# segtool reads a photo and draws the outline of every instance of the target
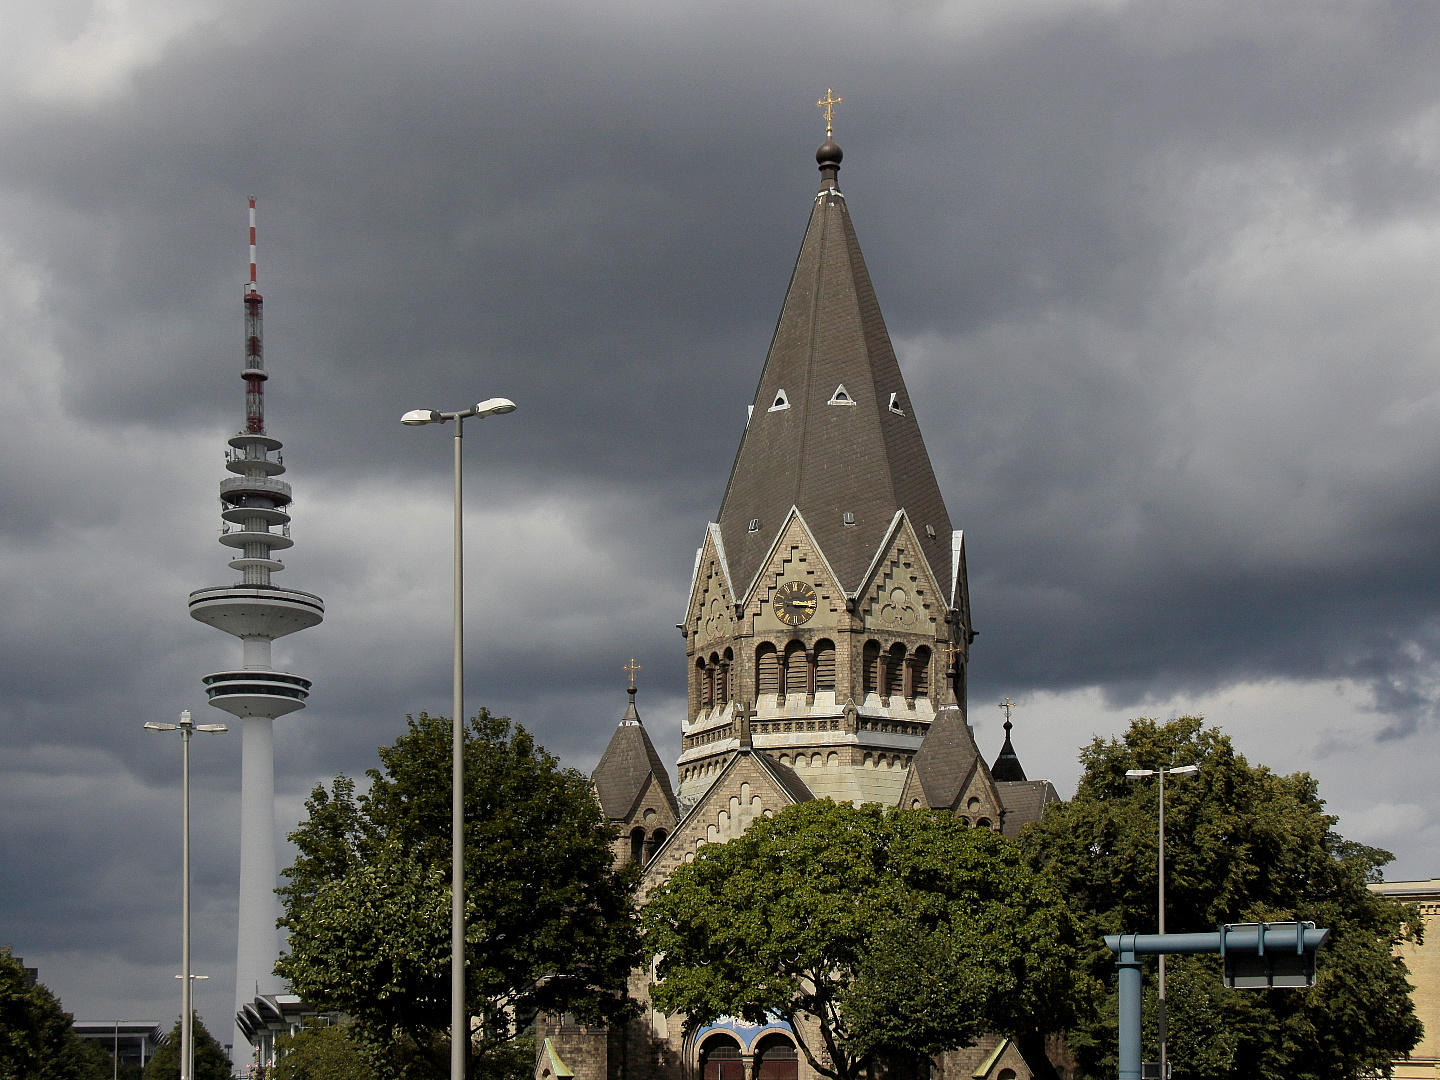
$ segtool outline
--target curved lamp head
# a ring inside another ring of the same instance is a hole
[[[1171,775],[1192,775],[1196,774],[1200,771],[1199,766],[1192,764],[1178,767],[1167,770]]]
[[[479,418],[513,412],[517,407],[513,401],[505,398],[495,397],[483,401],[474,406],[474,415]]]
[[[442,422],[443,418],[438,411],[427,409],[409,411],[402,416],[401,423],[408,426],[415,426]]]

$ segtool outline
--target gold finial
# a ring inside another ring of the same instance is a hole
[[[634,690],[636,687],[635,677],[636,673],[642,670],[642,666],[637,663],[634,658],[631,658],[628,664],[621,668],[629,673],[630,690]]]
[[[834,106],[842,102],[843,98],[833,96],[833,89],[827,88],[826,98],[817,100],[817,107],[825,108],[826,134],[827,140],[833,136],[833,112]]]
[[[998,705],[1005,710],[1007,728],[1010,722],[1011,711],[1014,707],[1018,707],[1018,703],[1014,703],[1008,696]]]

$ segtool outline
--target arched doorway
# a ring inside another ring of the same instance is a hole
[[[705,1040],[700,1049],[701,1080],[745,1080],[740,1046],[735,1039],[727,1035],[713,1035]]]
[[[798,1054],[794,1043],[785,1035],[778,1033],[764,1036],[755,1047],[755,1080],[798,1080]]]

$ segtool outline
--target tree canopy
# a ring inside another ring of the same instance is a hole
[[[276,1041],[278,1061],[266,1080],[378,1080],[376,1072],[365,1060],[358,1045],[350,1038],[346,1024],[328,1024],[312,1018],[306,1020],[300,1031],[293,1035],[283,1034]]]
[[[1368,890],[1392,855],[1342,838],[1308,774],[1278,775],[1236,753],[1228,737],[1195,716],[1162,723],[1141,718],[1118,740],[1095,739],[1081,754],[1084,773],[1073,801],[1049,807],[1042,821],[1026,828],[1020,839],[1032,866],[1047,872],[1069,899],[1091,947],[1091,971],[1110,988],[1109,1007],[1073,1028],[1069,1041],[1088,1077],[1114,1076],[1116,1066],[1115,958],[1099,942],[1104,934],[1155,931],[1158,878],[1156,781],[1126,779],[1126,771],[1197,763],[1201,772],[1166,784],[1167,931],[1211,931],[1224,922],[1301,919],[1332,929],[1332,938],[1317,956],[1317,985],[1313,990],[1233,991],[1222,989],[1219,957],[1171,957],[1167,965],[1168,1047],[1175,1076],[1225,1080],[1330,1080],[1389,1072],[1390,1062],[1413,1048],[1420,1035],[1403,964],[1392,952],[1401,935],[1421,932],[1416,911]],[[1147,1004],[1147,1055],[1156,1052],[1152,1008]]]
[[[97,1080],[111,1076],[111,1055],[86,1044],[74,1031],[72,1015],[64,1012],[56,996],[41,983],[28,984],[24,967],[13,955],[10,946],[0,946],[0,1080]]]
[[[1067,1027],[1092,991],[1077,945],[1075,922],[1052,883],[1026,866],[1017,847],[991,830],[965,828],[951,815],[834,803],[828,799],[804,803],[753,823],[742,836],[725,844],[707,845],[649,894],[643,916],[646,950],[658,963],[659,982],[650,991],[657,1007],[685,1013],[693,1026],[730,1015],[757,1024],[774,1015],[790,1024],[808,1063],[831,1080],[854,1080],[877,1060],[896,1062],[967,1045],[980,1033],[997,1031],[1023,1038],[1034,1047],[1043,1033]],[[818,1026],[820,1046],[806,1033],[809,1025]]]
[[[208,1031],[197,1013],[192,1022],[192,1036],[194,1040],[194,1080],[230,1080],[231,1066],[223,1048]],[[168,1039],[161,1044],[145,1067],[144,1080],[179,1080],[181,1055],[181,1022],[178,1017]]]
[[[449,719],[421,714],[392,746],[379,749],[381,768],[368,770],[369,792],[357,796],[354,782],[343,776],[311,793],[307,819],[292,836],[300,854],[281,889],[290,944],[276,971],[313,1005],[352,1017],[351,1035],[381,1076],[418,1077],[448,1075],[450,995],[451,726]],[[627,975],[639,958],[638,922],[632,906],[637,870],[613,868],[610,844],[617,834],[603,818],[584,775],[561,767],[523,728],[483,711],[466,726],[465,767],[466,990],[469,1013],[479,1019],[471,1049],[472,1071],[513,1055],[509,1042],[537,1009],[566,1011],[593,1022],[619,1017],[631,1008],[623,994]]]

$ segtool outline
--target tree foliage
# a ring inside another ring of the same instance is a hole
[[[1092,987],[1080,970],[1074,922],[1054,886],[1025,866],[1017,847],[992,831],[966,828],[949,815],[816,800],[754,822],[740,838],[705,848],[649,895],[644,914],[646,949],[659,963],[652,999],[661,1010],[685,1012],[692,1027],[729,1015],[757,1024],[774,1015],[790,1024],[809,1064],[833,1080],[854,1080],[878,1059],[894,1062],[966,1045],[984,1031],[1030,1036],[1068,1026]],[[818,1025],[820,1046],[806,1034],[808,1024]]]
[[[62,1010],[60,1001],[42,984],[27,985],[25,968],[13,956],[9,945],[0,948],[0,1080],[99,1080],[110,1076],[111,1056],[88,1046],[73,1030],[73,1017]]]
[[[381,768],[369,770],[370,790],[357,796],[354,782],[343,776],[311,793],[307,820],[291,835],[300,852],[282,892],[290,944],[276,971],[314,1006],[347,1014],[354,1022],[351,1034],[380,1076],[418,1077],[447,1075],[450,1005],[451,721],[421,713],[393,746],[379,749]],[[478,1019],[471,1059],[481,1065],[504,1052],[517,1022],[522,1028],[537,1009],[565,1011],[597,1023],[625,1013],[625,977],[639,959],[638,925],[633,906],[636,869],[613,869],[610,844],[617,833],[603,818],[585,776],[559,766],[522,728],[483,712],[467,724],[465,754],[467,1008]]]
[[[231,1065],[222,1046],[214,1039],[197,1014],[192,1021],[192,1036],[194,1040],[194,1080],[228,1080],[231,1075]],[[181,1073],[181,1022],[178,1018],[167,1041],[161,1044],[145,1067],[145,1080],[179,1080]]]
[[[1087,1076],[1113,1076],[1116,1066],[1115,958],[1099,943],[1103,934],[1151,932],[1157,927],[1157,793],[1155,780],[1128,780],[1125,771],[1198,763],[1200,774],[1166,784],[1167,931],[1211,931],[1224,922],[1301,919],[1332,929],[1332,939],[1319,953],[1314,990],[1228,991],[1221,986],[1219,957],[1174,957],[1167,964],[1168,1045],[1175,1076],[1223,1080],[1331,1080],[1383,1073],[1417,1043],[1421,1029],[1410,1000],[1405,967],[1392,951],[1401,936],[1421,932],[1415,910],[1367,890],[1391,855],[1344,839],[1335,831],[1336,817],[1325,814],[1315,781],[1306,773],[1280,776],[1236,753],[1228,737],[1195,716],[1162,723],[1141,718],[1118,740],[1095,739],[1082,753],[1083,775],[1073,801],[1049,807],[1042,821],[1026,828],[1020,840],[1033,867],[1047,871],[1069,899],[1092,946],[1091,971],[1110,986],[1111,1001],[1095,1020],[1080,1023],[1069,1038]],[[1147,1008],[1147,1053],[1156,1053],[1153,1011]]]
[[[277,1062],[266,1080],[377,1080],[377,1074],[365,1059],[357,1043],[350,1038],[346,1024],[327,1024],[312,1018],[307,1020],[301,1030],[293,1035],[282,1035],[276,1040]]]

